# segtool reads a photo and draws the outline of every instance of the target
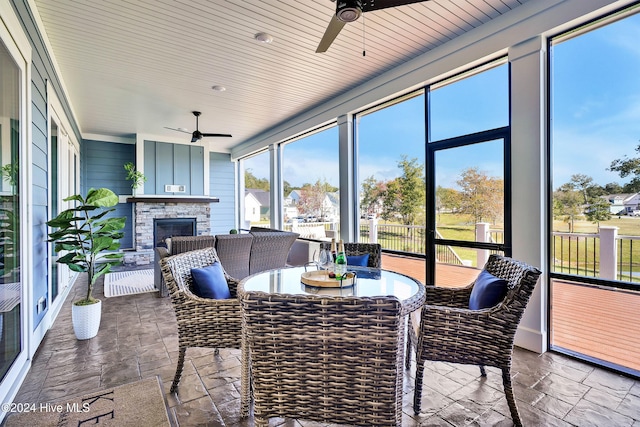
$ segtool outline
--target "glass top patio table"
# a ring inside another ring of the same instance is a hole
[[[402,304],[402,314],[405,315],[417,309],[425,302],[425,286],[415,279],[405,275],[387,270],[364,267],[356,267],[350,266],[348,270],[356,273],[355,284],[338,288],[317,287],[307,285],[301,282],[301,275],[306,271],[312,271],[316,268],[295,267],[270,270],[255,274],[242,280],[239,286],[239,292],[248,291],[284,294],[301,294],[334,297],[359,297],[396,296]]]

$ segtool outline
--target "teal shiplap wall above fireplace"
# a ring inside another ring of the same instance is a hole
[[[144,193],[150,195],[204,195],[204,148],[200,146],[194,146],[144,140],[144,173],[147,178],[144,189]],[[166,185],[179,186],[184,186],[184,192],[166,191]]]

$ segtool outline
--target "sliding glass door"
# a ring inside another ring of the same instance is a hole
[[[20,86],[22,73],[6,46],[0,40],[0,92],[2,101],[0,105],[0,172],[2,178],[0,184],[0,380],[4,379],[12,365],[23,349],[24,323],[23,300],[24,290],[21,269],[21,227],[20,194],[21,176],[25,175],[20,166],[20,146],[21,134],[20,111]]]

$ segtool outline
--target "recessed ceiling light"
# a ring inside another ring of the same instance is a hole
[[[212,85],[212,90],[219,92],[223,92],[226,91],[226,87],[225,87],[221,85],[214,85],[213,87]]]
[[[254,39],[259,42],[262,43],[268,44],[272,42],[273,38],[270,34],[262,32],[261,32],[254,34]]]

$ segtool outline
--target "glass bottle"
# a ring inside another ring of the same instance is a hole
[[[344,243],[343,240],[339,240],[338,250],[335,263],[335,271],[336,279],[342,280],[346,274],[347,270],[347,259],[344,247]]]
[[[335,263],[337,256],[336,242],[335,238],[332,238],[331,241],[331,248],[332,262]]]

